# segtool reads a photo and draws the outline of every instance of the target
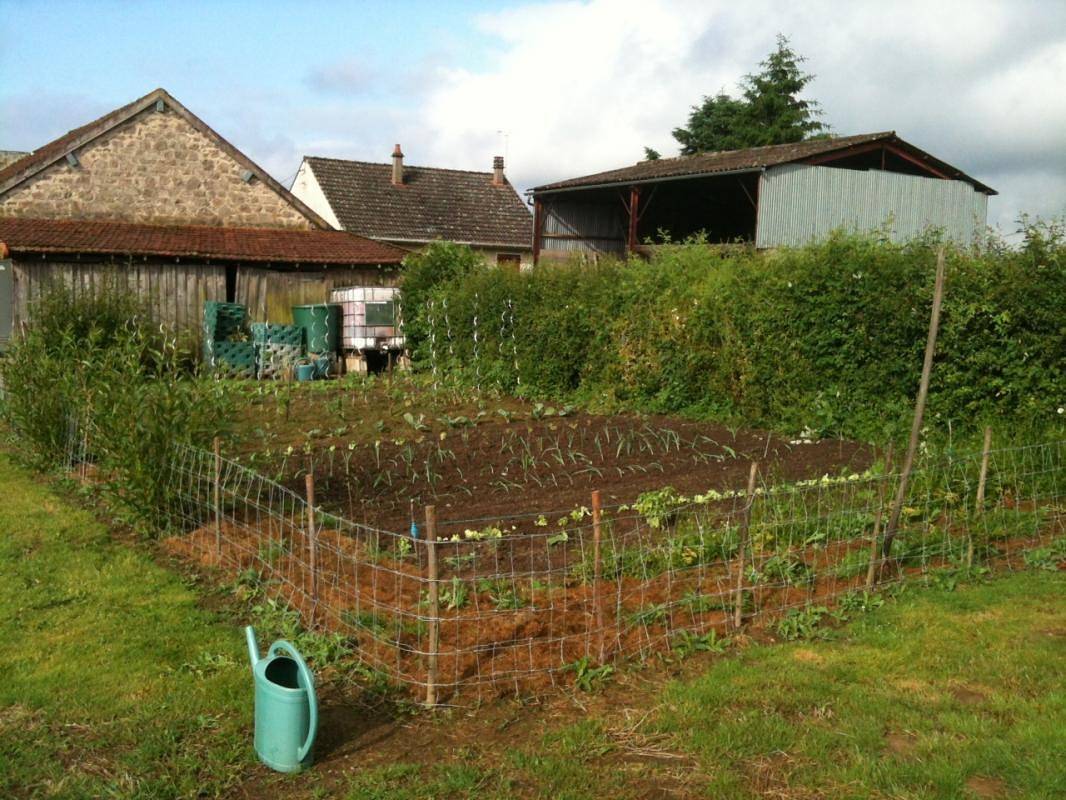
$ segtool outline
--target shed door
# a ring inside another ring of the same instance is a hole
[[[11,260],[0,260],[0,350],[4,349],[9,341],[12,330],[14,309],[13,308],[14,297],[13,286],[13,268]]]

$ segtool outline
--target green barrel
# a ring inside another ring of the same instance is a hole
[[[295,305],[292,310],[294,323],[304,329],[306,349],[307,353],[334,353],[338,352],[341,326],[342,308],[340,304]]]

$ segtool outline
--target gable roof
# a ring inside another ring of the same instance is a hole
[[[915,159],[953,179],[965,181],[971,184],[979,191],[995,195],[994,190],[953,167],[899,138],[894,131],[881,132],[727,151],[717,151],[679,157],[642,161],[630,166],[565,180],[536,187],[531,191],[535,193],[575,188],[639,182],[678,177],[709,175],[717,173],[759,171],[772,166],[803,161],[816,157],[839,152],[841,157],[848,155],[845,151],[877,143],[889,144],[905,152]]]
[[[308,156],[304,160],[310,167],[334,214],[346,230],[379,239],[421,243],[441,239],[480,245],[494,245],[527,250],[532,248],[532,216],[526,205],[507,180],[503,185],[492,185],[492,173],[404,165],[404,185],[396,186],[391,183],[392,165]]]
[[[171,109],[196,129],[214,141],[216,145],[320,229],[330,229],[329,224],[243,153],[180,103],[161,87],[89,123],[74,129],[0,169],[0,195],[2,195],[88,143],[103,135],[159,102]]]
[[[28,152],[20,151],[0,150],[0,169],[28,155]]]
[[[0,243],[13,253],[72,253],[130,256],[156,256],[295,264],[376,265],[398,265],[407,253],[389,245],[342,231],[247,228],[184,225],[168,226],[106,221],[0,218]]]

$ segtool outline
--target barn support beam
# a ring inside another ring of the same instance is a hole
[[[639,217],[640,216],[639,209],[641,189],[639,186],[630,186],[630,197],[628,207],[628,224],[627,249],[629,253],[633,253],[637,245],[637,233]]]
[[[534,199],[534,230],[532,247],[533,251],[533,262],[535,266],[538,262],[542,246],[544,222],[543,201],[539,199]]]

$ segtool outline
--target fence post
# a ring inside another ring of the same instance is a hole
[[[598,632],[599,646],[598,664],[602,664],[605,657],[605,643],[604,638],[601,577],[601,494],[599,490],[594,490],[591,494],[591,501],[593,528],[593,556],[594,560],[593,575],[593,592],[595,619]]]
[[[872,590],[876,582],[877,576],[877,565],[880,559],[879,550],[879,542],[881,526],[884,514],[884,504],[887,481],[892,469],[893,455],[893,443],[890,441],[885,451],[884,479],[879,484],[877,496],[878,505],[876,510],[869,555],[869,561],[866,579],[866,591]]]
[[[437,703],[437,679],[440,626],[439,613],[439,598],[438,569],[436,547],[436,517],[434,504],[425,507],[425,522],[426,526],[425,537],[427,556],[428,599],[429,603],[427,669],[426,705],[433,708]]]
[[[977,517],[983,515],[985,498],[986,486],[992,438],[992,427],[986,426],[984,433],[984,438],[978,484],[975,503],[975,524]],[[975,551],[973,531],[973,526],[971,524],[968,531],[968,542],[966,560],[967,568],[972,568]]]
[[[213,441],[214,463],[213,490],[213,502],[215,523],[216,555],[220,567],[221,565],[222,544],[221,523],[221,496],[220,485],[222,464],[220,446],[220,439],[216,436]]]
[[[922,425],[927,398],[939,325],[940,311],[944,292],[945,272],[945,251],[942,246],[938,252],[933,300],[918,394],[916,399],[912,427],[895,499],[893,504],[882,547],[882,554],[884,558],[888,557],[895,536],[906,495]]]
[[[307,531],[309,554],[309,562],[311,577],[311,623],[314,624],[319,600],[318,549],[318,535],[315,517],[314,475],[309,471],[305,478],[307,505]]]
[[[744,571],[745,551],[747,547],[751,513],[755,497],[754,493],[758,466],[758,462],[752,462],[748,479],[746,499],[741,516],[739,532],[739,543],[737,561],[737,572],[735,596],[734,619],[735,627],[740,628],[743,622]]]

